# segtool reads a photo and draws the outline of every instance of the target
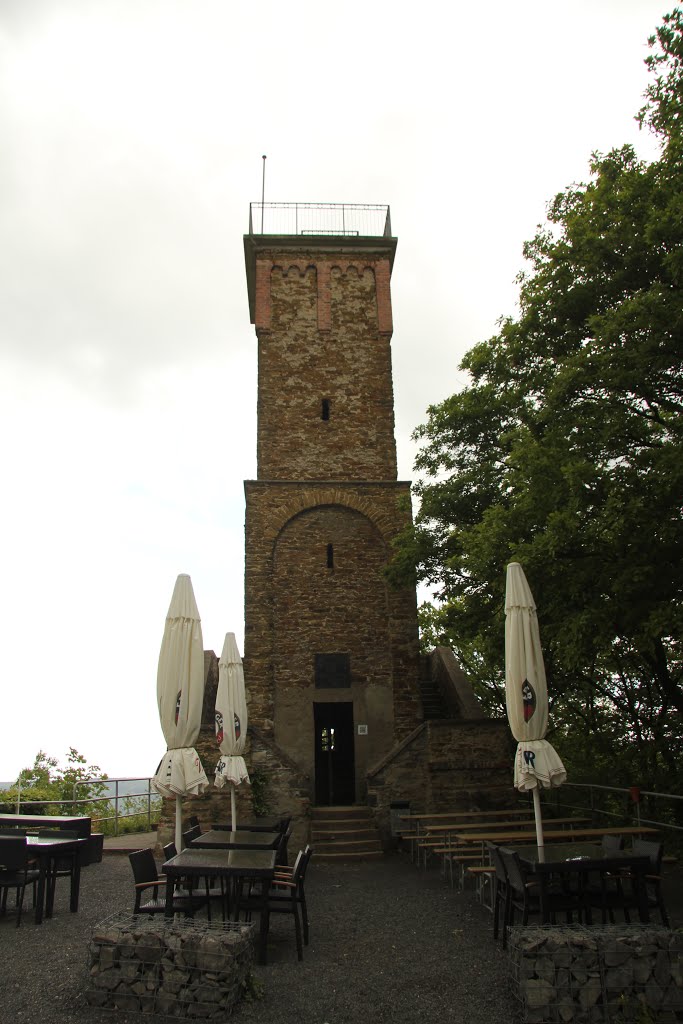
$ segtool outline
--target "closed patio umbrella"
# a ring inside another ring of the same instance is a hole
[[[226,633],[219,665],[219,679],[215,707],[215,718],[216,738],[221,754],[215,772],[215,784],[219,789],[230,783],[231,789],[231,820],[233,829],[237,826],[236,803],[236,787],[244,781],[250,782],[243,754],[246,745],[247,725],[247,711],[243,668],[234,633]]]
[[[157,696],[161,726],[168,748],[158,767],[152,784],[164,796],[176,799],[175,830],[176,850],[181,851],[182,823],[181,797],[186,794],[197,795],[210,785],[194,746],[200,730],[204,692],[204,656],[201,623],[189,575],[181,574],[177,578],[166,620],[159,658],[157,681]]]
[[[545,739],[548,723],[548,700],[546,679],[535,603],[521,564],[513,561],[507,568],[505,614],[505,661],[507,714],[513,735],[518,742],[514,768],[514,785],[519,791],[533,793],[537,840],[540,854],[544,846],[540,805],[539,788],[559,787],[566,779],[566,771],[554,748]]]

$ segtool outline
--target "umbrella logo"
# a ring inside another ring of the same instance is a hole
[[[175,713],[175,723],[177,726],[179,717],[181,701],[182,689],[178,691],[176,702]]]
[[[536,695],[534,689],[526,678],[522,684],[523,714],[525,722],[529,722],[536,710]]]
[[[223,716],[220,711],[216,711],[215,716],[215,721],[216,739],[219,746],[223,739],[224,735],[223,728]]]
[[[523,752],[524,760],[525,764],[529,767],[532,772],[535,768],[535,752],[530,750],[526,750]]]
[[[235,712],[234,717],[234,725],[235,739],[239,739],[241,730],[240,720],[237,714]]]

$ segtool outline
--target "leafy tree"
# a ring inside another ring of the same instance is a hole
[[[60,769],[58,760],[41,751],[36,755],[33,766],[21,770],[14,786],[3,793],[3,803],[13,810],[19,795],[22,803],[30,803],[30,813],[49,814],[70,813],[74,811],[74,787],[78,784],[76,799],[86,800],[102,796],[106,791],[106,784],[98,780],[106,779],[98,765],[88,765],[85,757],[72,747],[67,756],[67,766]],[[80,806],[77,813],[97,814],[97,804]],[[103,813],[101,804],[99,814]]]
[[[683,611],[683,13],[677,8],[652,37],[648,64],[653,76],[638,121],[661,140],[660,158],[648,165],[628,146],[592,157],[588,182],[570,186],[548,205],[547,222],[523,248],[528,267],[519,275],[519,316],[501,321],[497,335],[469,350],[460,366],[470,376],[470,386],[428,410],[428,420],[413,435],[423,443],[415,465],[423,475],[415,488],[421,504],[412,530],[403,537],[393,565],[393,577],[404,581],[417,568],[417,578],[431,585],[438,607],[421,612],[431,637],[451,643],[492,708],[503,708],[505,565],[513,559],[522,562],[536,599],[552,704],[553,738],[577,779],[583,766],[612,765],[612,780],[673,787],[675,765],[683,750],[683,665],[681,654]],[[624,749],[615,763],[615,747]]]

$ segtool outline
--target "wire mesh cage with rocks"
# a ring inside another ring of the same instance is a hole
[[[660,927],[632,924],[588,928],[578,925],[511,928],[508,948],[513,991],[518,1000],[521,1019],[527,1024],[644,1024],[675,1024],[683,1021],[683,934]]]
[[[255,928],[253,924],[199,921],[185,918],[177,920],[121,913],[104,920],[93,928],[89,949],[89,968],[85,997],[88,1004],[95,1007],[202,1020],[225,1019],[248,989],[254,957]]]

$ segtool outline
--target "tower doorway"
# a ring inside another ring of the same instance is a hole
[[[315,800],[317,805],[352,805],[355,801],[355,776],[353,702],[330,703],[314,703],[315,751]]]

